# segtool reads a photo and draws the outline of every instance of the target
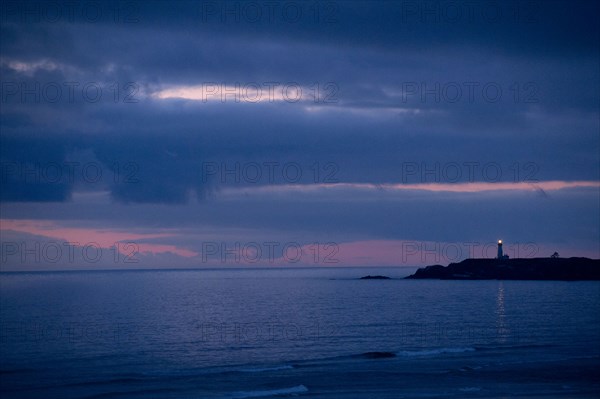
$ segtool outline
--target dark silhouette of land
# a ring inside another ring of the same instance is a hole
[[[435,265],[419,269],[413,274],[404,278],[409,279],[434,279],[457,280],[559,280],[573,281],[582,280],[600,280],[600,259],[578,258],[580,257],[564,258],[553,257],[549,258],[526,258],[504,259],[467,259],[457,263],[451,263],[447,266]]]
[[[389,277],[380,275],[370,276],[372,275],[368,275],[360,278],[361,280],[374,279],[392,279]]]

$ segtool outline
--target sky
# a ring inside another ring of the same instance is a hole
[[[498,238],[510,257],[582,256],[600,258],[600,3],[589,1],[223,1],[152,1],[1,2],[0,39],[1,108],[0,271],[226,267],[418,266],[495,256]]]

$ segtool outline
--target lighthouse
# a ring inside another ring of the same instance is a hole
[[[497,255],[497,259],[509,259],[509,256],[504,254],[503,253],[502,240],[498,240],[498,246]]]

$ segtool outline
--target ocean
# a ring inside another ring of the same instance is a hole
[[[340,398],[598,398],[600,393],[600,282],[401,280],[415,269],[397,268],[321,268],[225,269],[213,270],[187,270],[3,273],[0,277],[0,398],[244,398],[273,397]],[[384,274],[395,280],[358,280],[363,275]]]

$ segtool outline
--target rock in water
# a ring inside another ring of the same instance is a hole
[[[372,275],[368,275],[360,278],[361,279],[367,280],[368,279],[392,279],[389,277],[380,275],[370,276]]]

